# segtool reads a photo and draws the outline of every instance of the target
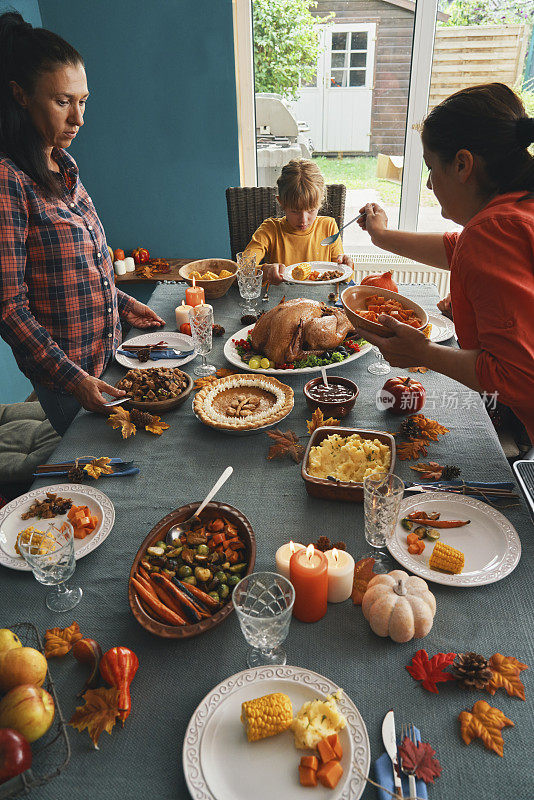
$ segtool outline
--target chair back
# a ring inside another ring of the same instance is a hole
[[[277,187],[228,187],[226,191],[229,230],[232,255],[232,259],[236,259],[236,254],[245,250],[254,233],[264,220],[270,217],[283,217],[283,212],[276,198],[277,192]],[[326,201],[319,211],[319,215],[334,217],[339,229],[343,224],[345,209],[346,187],[341,184],[334,184],[326,186]]]

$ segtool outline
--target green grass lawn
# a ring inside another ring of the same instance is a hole
[[[324,175],[326,183],[343,183],[347,189],[372,189],[377,191],[386,205],[400,205],[401,185],[395,182],[376,178],[377,158],[364,156],[360,157],[330,158],[319,156],[314,159]],[[437,200],[433,194],[426,186],[427,171],[424,167],[421,183],[421,190],[420,205],[425,206],[438,206]]]

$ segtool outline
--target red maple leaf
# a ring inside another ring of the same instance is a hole
[[[430,744],[422,742],[415,744],[406,736],[398,749],[398,755],[401,761],[403,770],[414,775],[426,783],[434,783],[434,777],[438,777],[441,774],[442,768],[438,760],[434,758],[435,751]]]
[[[435,693],[439,693],[436,685],[439,682],[454,680],[454,676],[450,673],[443,671],[443,668],[451,664],[456,657],[456,653],[439,653],[435,655],[430,659],[426,650],[422,649],[415,654],[410,665],[406,666],[406,669],[415,680],[422,681],[422,686],[427,690]]]

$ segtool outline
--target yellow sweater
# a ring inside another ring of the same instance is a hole
[[[257,264],[263,263],[280,263],[286,266],[308,261],[337,261],[337,256],[343,254],[343,244],[340,236],[331,246],[321,246],[321,240],[339,231],[334,218],[323,216],[317,217],[312,225],[305,231],[299,231],[292,228],[284,217],[280,218],[269,218],[263,222],[254,234],[246,249],[246,254],[257,253]]]

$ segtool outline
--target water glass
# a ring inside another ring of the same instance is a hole
[[[386,573],[395,567],[385,548],[392,538],[397,522],[404,491],[404,483],[399,477],[393,474],[386,474],[375,473],[363,479],[364,497],[365,535],[366,541],[374,550],[365,557],[372,556],[376,561],[374,571],[378,573]]]
[[[259,268],[243,270],[238,269],[237,278],[240,294],[245,302],[243,309],[245,314],[256,315],[256,300],[260,297],[263,278],[263,271]]]
[[[247,254],[242,252],[236,254],[236,260],[238,267],[238,271],[244,272],[251,271],[255,271],[258,265],[256,261],[257,253]]]
[[[282,665],[286,663],[286,652],[281,646],[288,634],[295,597],[295,591],[290,581],[277,573],[267,572],[258,572],[245,577],[235,587],[232,598],[242,631],[247,643],[251,646],[247,654],[247,663],[249,667],[273,665]]]
[[[42,532],[35,531],[27,542],[19,542],[19,549],[22,555],[31,568],[35,578],[39,583],[56,587],[45,598],[46,606],[53,611],[60,612],[69,611],[79,603],[83,593],[81,588],[68,588],[66,581],[73,575],[75,568],[74,541],[74,531],[72,525],[66,521],[59,525],[51,523],[44,532],[47,539],[47,550],[43,552],[42,541],[34,541],[34,536]]]
[[[190,328],[196,351],[201,355],[202,363],[194,368],[194,374],[198,376],[206,376],[214,374],[217,370],[214,366],[207,363],[206,356],[212,351],[212,340],[213,310],[210,305],[202,304],[198,304],[189,313]]]
[[[391,373],[391,367],[387,361],[384,358],[381,352],[378,347],[374,346],[373,349],[375,355],[377,359],[377,361],[371,363],[368,367],[368,372],[375,375],[385,375]]]

